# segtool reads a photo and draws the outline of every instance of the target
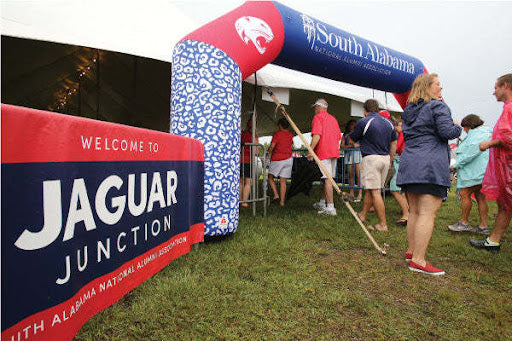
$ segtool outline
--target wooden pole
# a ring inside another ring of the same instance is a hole
[[[323,172],[327,177],[339,195],[340,194],[342,197],[343,201],[349,210],[372,243],[379,253],[383,255],[387,255],[385,249],[381,248],[370,233],[358,216],[348,201],[345,195],[341,191],[339,187],[316,154],[308,143],[299,129],[288,114],[285,109],[280,103],[271,90],[267,88],[267,92],[281,110],[282,114],[287,120],[290,124],[310,153],[317,164]]]

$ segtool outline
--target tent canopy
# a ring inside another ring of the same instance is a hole
[[[392,94],[386,93],[382,91],[370,89],[350,84],[332,80],[271,64],[269,64],[258,71],[245,80],[249,83],[254,84],[256,76],[258,85],[271,88],[275,87],[299,89],[328,94],[350,99],[359,102],[363,102],[370,98],[376,98],[380,103],[382,109],[398,112],[402,112],[402,109]]]
[[[1,20],[2,35],[76,45],[117,52],[164,61],[170,63],[174,45],[189,32],[200,26],[174,6],[171,2],[164,0],[153,0],[149,2],[128,0],[124,1],[115,0],[111,1],[91,0],[84,1],[72,0],[56,0],[52,1],[1,1]]]

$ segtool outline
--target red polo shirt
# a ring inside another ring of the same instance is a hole
[[[341,131],[337,119],[324,110],[314,116],[312,123],[312,128],[311,135],[320,135],[320,139],[314,150],[320,160],[331,158],[339,158],[340,156],[339,148],[341,137]]]
[[[251,152],[251,146],[243,146],[243,150],[241,150],[241,163],[248,164],[252,163]],[[243,130],[241,134],[241,143],[250,143],[254,142],[252,139],[252,132],[249,130]],[[253,151],[254,151],[256,147],[252,147]]]
[[[276,143],[272,153],[271,161],[279,161],[287,159],[291,157],[292,155],[293,135],[288,131],[279,130],[273,134],[271,143]]]

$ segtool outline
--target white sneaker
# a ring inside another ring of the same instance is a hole
[[[324,202],[323,204],[319,202],[317,202],[313,204],[313,208],[318,210],[322,210],[322,209],[326,208],[326,204]]]
[[[468,224],[463,223],[460,221],[457,222],[457,223],[448,226],[448,229],[454,232],[473,232],[475,231],[473,227],[472,227]]]
[[[318,210],[318,214],[327,215],[336,216],[337,214],[336,209],[333,207],[325,207],[319,211]]]

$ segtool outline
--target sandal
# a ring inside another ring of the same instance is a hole
[[[369,229],[373,231],[375,230],[381,232],[386,232],[388,231],[387,227],[385,228],[384,228],[381,226],[377,224],[376,225],[372,225],[368,226],[368,230]]]
[[[396,225],[401,226],[406,226],[407,224],[407,219],[404,219],[402,218],[398,220],[395,223]]]
[[[387,226],[385,227],[380,226],[382,225],[374,225],[374,227],[375,227],[377,231],[383,232],[387,232],[388,230]]]

